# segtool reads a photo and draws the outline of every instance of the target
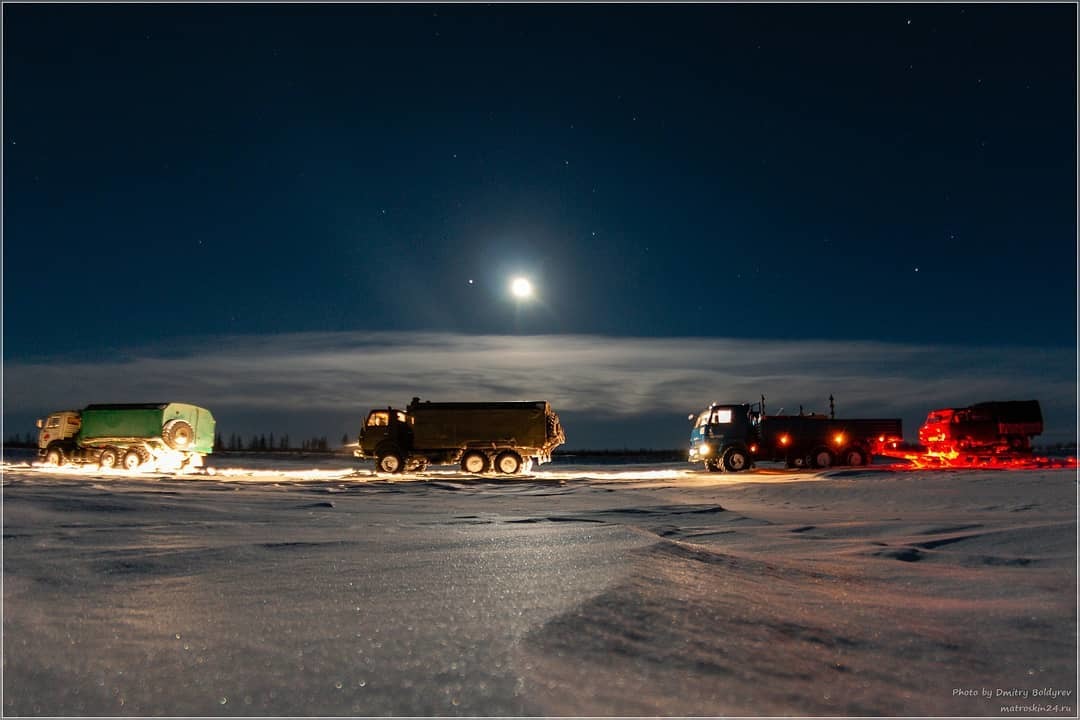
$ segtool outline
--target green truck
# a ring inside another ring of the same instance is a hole
[[[81,410],[57,411],[36,423],[39,429],[38,446],[39,457],[48,465],[59,467],[69,463],[80,464],[97,464],[104,470],[119,466],[129,470],[152,465],[159,469],[184,469],[202,467],[204,455],[212,452],[215,434],[215,421],[209,410],[193,405],[181,403],[150,403],[146,404],[92,404]]]

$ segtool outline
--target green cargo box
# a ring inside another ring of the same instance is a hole
[[[210,411],[197,406],[180,403],[152,403],[148,404],[91,404],[81,411],[82,426],[79,435],[80,443],[89,444],[110,439],[161,439],[164,426],[174,420],[185,422],[192,428],[194,441],[186,448],[189,452],[210,453],[213,447],[215,431],[215,421]]]

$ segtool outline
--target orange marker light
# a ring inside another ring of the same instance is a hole
[[[788,444],[790,440],[789,436],[785,434],[786,435],[781,435],[779,438],[779,443],[782,445],[786,445]]]
[[[842,445],[844,441],[844,437],[843,433],[838,433],[834,438],[834,442],[838,445]]]

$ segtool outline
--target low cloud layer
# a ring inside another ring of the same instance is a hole
[[[548,399],[563,416],[571,447],[676,447],[685,443],[686,415],[714,401],[752,401],[764,393],[770,410],[827,412],[829,394],[835,395],[838,415],[902,417],[910,440],[929,409],[996,399],[1039,399],[1046,415],[1045,443],[1076,439],[1076,352],[1062,349],[961,347],[865,342],[606,337],[600,336],[483,336],[437,333],[307,333],[270,336],[220,336],[125,351],[105,360],[51,360],[5,364],[4,393],[5,435],[32,430],[33,419],[53,409],[81,407],[90,402],[185,401],[212,408],[224,435],[288,431],[294,437],[354,435],[367,408],[404,404],[414,396],[433,400]]]

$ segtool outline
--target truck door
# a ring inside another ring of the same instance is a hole
[[[54,440],[61,439],[62,435],[63,418],[63,414],[53,414],[48,417],[41,426],[38,441],[38,447],[42,449],[46,448],[49,443]]]

